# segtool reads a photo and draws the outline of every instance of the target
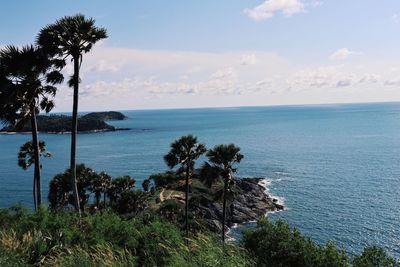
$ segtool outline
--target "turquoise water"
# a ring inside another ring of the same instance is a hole
[[[130,120],[111,122],[118,127],[131,127],[130,131],[89,134],[80,134],[78,140],[78,162],[82,162],[98,171],[105,170],[113,175],[131,175],[139,181],[153,173],[167,170],[161,157],[167,152],[170,142],[183,134],[192,133],[209,147],[221,143],[234,143],[240,146],[245,157],[239,168],[239,176],[267,177],[271,182],[269,187],[272,194],[283,198],[288,211],[269,215],[273,218],[282,217],[301,230],[304,234],[321,243],[331,240],[353,252],[358,252],[364,245],[382,245],[393,255],[400,257],[400,103],[364,104],[308,106],[254,107],[236,108],[136,111],[125,111]],[[32,172],[18,169],[16,157],[20,145],[30,139],[30,135],[18,134],[14,135],[0,135],[0,207],[7,207],[19,201],[30,206]],[[52,176],[66,169],[69,161],[70,135],[41,134],[40,139],[46,141],[48,149],[55,157],[43,161],[44,196],[46,196],[48,183]]]

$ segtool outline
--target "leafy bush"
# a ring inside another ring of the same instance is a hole
[[[151,181],[152,179],[156,187],[161,187],[173,184],[174,183],[180,178],[175,172],[167,171],[169,172],[160,173],[151,175],[149,178]]]
[[[393,258],[389,257],[383,249],[379,247],[373,246],[375,247],[369,247],[365,248],[361,255],[354,257],[353,262],[353,266],[356,267],[400,267],[400,262],[395,262],[397,261]]]
[[[345,252],[340,250],[330,243],[325,246],[321,246],[317,245],[312,241],[301,235],[299,231],[290,228],[288,224],[281,220],[279,220],[274,223],[269,221],[264,217],[259,222],[255,230],[245,230],[242,244],[257,261],[257,266],[269,266],[273,267],[277,266],[316,267],[338,267],[349,266],[349,260]]]

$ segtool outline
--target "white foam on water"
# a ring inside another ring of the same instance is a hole
[[[273,181],[270,179],[265,178],[265,179],[260,180],[258,184],[265,188],[265,192],[270,198],[275,199],[277,200],[277,204],[282,205],[284,206],[284,210],[288,210],[288,209],[285,205],[285,198],[283,197],[276,196],[271,194],[269,187],[272,183]],[[276,213],[281,211],[283,210],[278,210],[280,211],[271,211],[267,212],[267,214],[271,214]],[[280,181],[282,179],[280,178],[276,181]]]

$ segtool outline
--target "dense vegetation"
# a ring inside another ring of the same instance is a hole
[[[392,267],[400,266],[381,249],[375,247],[367,248],[360,254],[351,259],[346,254],[331,243],[321,247],[303,236],[296,230],[290,229],[288,225],[282,221],[272,223],[263,218],[257,228],[246,232],[243,241],[239,244],[223,244],[210,232],[198,231],[190,236],[186,246],[184,228],[161,217],[157,212],[150,210],[130,218],[118,215],[108,210],[91,214],[87,213],[80,218],[76,213],[52,212],[41,208],[34,214],[19,206],[0,210],[0,266],[139,266],[278,266],[323,266],[341,267],[345,266],[364,267]]]
[[[62,115],[53,115],[47,116],[43,115],[39,115],[37,118],[38,130],[39,132],[58,133],[68,132],[71,130],[72,120],[72,116]],[[86,132],[98,130],[101,131],[111,131],[115,130],[115,127],[108,124],[101,120],[96,119],[92,118],[88,118],[83,116],[78,118],[78,132]],[[15,131],[20,132],[31,132],[31,126],[28,124],[24,124],[22,128],[16,128],[12,126],[7,126],[0,131],[13,132]]]
[[[35,213],[29,213],[21,207],[16,207],[0,211],[0,266],[26,266],[30,265],[53,266],[228,266],[251,266],[251,262],[243,249],[233,245],[222,245],[214,236],[203,233],[197,233],[190,238],[188,248],[185,244],[183,232],[175,225],[159,218],[156,214],[139,215],[129,219],[123,218],[109,211],[84,216],[80,219],[76,214],[59,212],[53,213],[43,209]]]
[[[81,117],[88,119],[92,119],[105,121],[110,120],[124,120],[129,118],[120,112],[112,111],[108,111],[106,112],[92,112],[87,114]]]

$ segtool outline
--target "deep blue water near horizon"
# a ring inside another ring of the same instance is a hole
[[[272,194],[283,198],[287,211],[268,215],[273,219],[284,218],[293,226],[299,228],[303,234],[322,244],[330,240],[354,253],[360,252],[361,248],[367,245],[380,245],[400,259],[400,103],[384,103],[380,104],[356,104],[300,106],[221,108],[166,110],[124,111],[129,120],[109,122],[118,127],[129,127],[133,130],[103,133],[83,134],[78,135],[78,161],[98,171],[104,170],[114,176],[131,175],[139,182],[153,173],[167,170],[162,157],[168,151],[170,142],[184,134],[192,133],[209,147],[222,143],[234,143],[240,146],[245,157],[239,167],[238,176],[249,176],[266,177],[271,181],[270,190]],[[20,145],[31,138],[29,134],[0,135],[0,207],[8,207],[18,202],[28,205],[32,203],[32,171],[23,171],[17,165],[17,153]],[[54,154],[53,158],[43,160],[43,197],[46,198],[49,180],[57,173],[64,171],[69,163],[70,135],[40,134],[40,139],[46,142],[48,150]]]

